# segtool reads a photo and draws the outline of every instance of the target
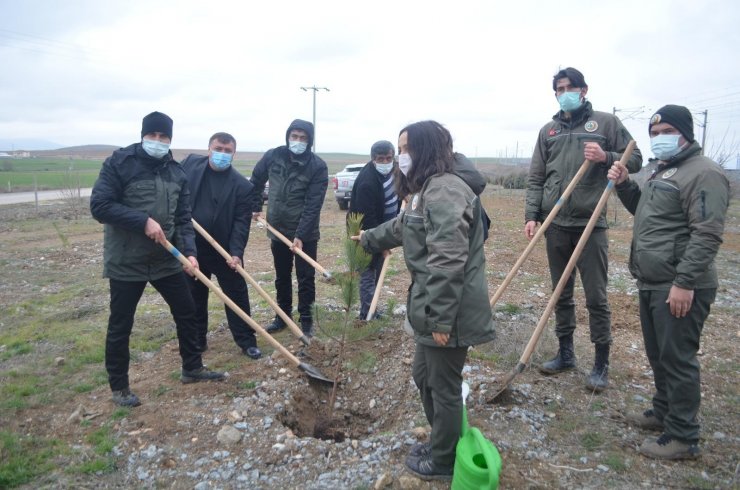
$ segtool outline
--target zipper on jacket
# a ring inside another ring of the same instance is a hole
[[[701,201],[701,213],[702,219],[706,219],[706,194],[705,190],[700,191]]]

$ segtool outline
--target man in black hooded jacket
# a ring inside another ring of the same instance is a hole
[[[286,131],[286,145],[268,150],[255,167],[250,180],[255,187],[254,196],[261,196],[267,181],[269,182],[267,221],[278,231],[294,242],[289,248],[269,231],[276,275],[275,283],[278,306],[290,316],[292,312],[292,273],[294,259],[298,286],[298,308],[302,330],[307,335],[311,335],[313,326],[311,307],[315,300],[315,271],[312,266],[298,256],[294,258],[293,249],[300,249],[315,261],[317,253],[320,213],[328,185],[328,171],[326,163],[311,151],[314,137],[313,124],[296,118]],[[287,324],[277,315],[272,324],[268,326],[267,331],[273,333],[283,329]],[[253,216],[255,220],[261,216],[262,206],[261,199],[254,199]]]

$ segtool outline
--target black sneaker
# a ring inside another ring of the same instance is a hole
[[[140,400],[135,394],[131,392],[129,388],[124,388],[126,389],[112,391],[112,401],[116,404],[123,407],[133,407],[140,406],[141,404]]]
[[[408,456],[417,458],[422,457],[431,456],[431,442],[422,443],[416,444],[409,450]]]
[[[276,317],[270,325],[265,329],[267,333],[273,334],[278,332],[286,328],[287,324],[280,317]]]
[[[216,381],[220,381],[225,379],[224,373],[209,370],[205,365],[195,370],[189,371],[184,369],[182,370],[180,379],[183,384],[187,384],[202,381],[207,381],[211,380]]]
[[[427,481],[436,480],[451,481],[453,476],[453,467],[442,467],[436,464],[432,461],[431,456],[424,456],[426,457],[414,458],[407,458],[406,463],[406,467],[409,472],[421,479]]]
[[[260,359],[262,355],[262,354],[261,350],[257,347],[256,346],[252,346],[247,348],[243,350],[244,355],[254,360]]]

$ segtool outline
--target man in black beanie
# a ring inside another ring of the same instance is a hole
[[[196,342],[195,308],[181,264],[162,246],[168,239],[187,257],[194,268],[198,268],[194,235],[191,219],[189,190],[184,172],[169,151],[173,130],[173,120],[161,112],[152,112],[142,120],[141,142],[117,150],[104,162],[92,192],[90,203],[92,216],[104,225],[104,275],[110,282],[110,312],[106,340],[105,362],[114,403],[121,406],[138,406],[140,399],[130,390],[128,372],[130,356],[129,343],[136,307],[147,283],[151,283],[167,302],[175,321],[182,364],[181,382],[224,379],[223,373],[211,371],[204,366]]]
[[[613,165],[607,176],[615,181],[619,199],[634,216],[632,252],[630,258],[630,271],[636,279],[639,292],[640,315],[646,354],[653,371],[655,390],[651,408],[641,413],[627,415],[628,420],[639,427],[663,432],[660,436],[646,439],[639,449],[644,456],[660,459],[686,459],[699,457],[699,424],[697,416],[700,404],[700,366],[696,356],[703,326],[715,297],[718,281],[714,259],[722,242],[725,217],[729,202],[729,184],[721,167],[710,159],[701,155],[701,147],[694,139],[692,118],[688,108],[668,104],[657,111],[650,120],[649,129],[652,150],[659,162],[655,172],[641,190],[636,182],[628,180],[627,170],[621,165]]]

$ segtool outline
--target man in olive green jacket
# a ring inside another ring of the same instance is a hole
[[[619,198],[634,217],[630,270],[637,280],[640,298],[640,315],[646,353],[653,371],[656,390],[651,408],[642,413],[628,416],[629,421],[643,428],[662,430],[660,437],[647,439],[638,450],[646,456],[661,459],[698,458],[699,424],[697,418],[700,401],[700,367],[696,357],[703,325],[715,297],[718,281],[714,259],[722,242],[725,217],[729,201],[729,183],[720,166],[701,154],[701,147],[694,140],[692,115],[686,107],[667,105],[656,112],[650,122],[651,148],[660,162],[655,172],[642,189],[635,182],[628,180],[627,171],[620,165],[613,165],[608,178],[615,180]]]
[[[595,111],[585,98],[588,88],[582,73],[574,68],[568,67],[555,74],[552,85],[561,109],[540,131],[530,167],[525,214],[525,236],[529,241],[534,237],[537,226],[545,220],[586,158],[592,163],[545,233],[548,259],[553,287],[557,284],[607,184],[606,172],[613,162],[618,161],[632,138],[618,118],[611,114]],[[608,368],[611,339],[610,312],[607,298],[608,248],[606,213],[604,209],[577,262],[583,285],[589,317],[590,337],[596,352],[594,365],[585,385],[590,389],[601,391],[608,385]],[[565,286],[556,306],[556,332],[559,342],[559,349],[555,358],[543,364],[540,369],[544,374],[553,374],[575,368],[576,362],[573,347],[573,334],[576,327],[574,295],[575,270]],[[639,150],[635,149],[627,165],[630,172],[640,171],[642,159]]]

